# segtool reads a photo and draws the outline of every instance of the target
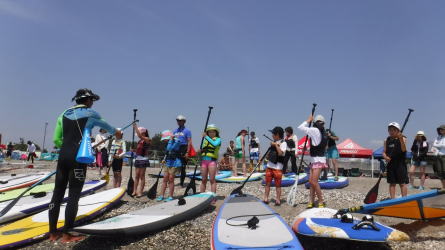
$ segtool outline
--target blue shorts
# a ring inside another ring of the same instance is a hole
[[[259,159],[259,152],[250,152],[250,160],[254,160],[258,161]]]
[[[328,148],[326,155],[327,159],[338,159],[339,157],[339,153],[336,147],[332,147]]]
[[[180,167],[182,166],[182,162],[180,158],[175,158],[177,159],[167,159],[166,162],[166,166],[169,167]]]

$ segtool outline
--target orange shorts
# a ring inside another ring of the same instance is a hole
[[[275,169],[269,168],[266,169],[266,174],[265,178],[266,184],[270,184],[272,181],[273,178],[275,182],[275,187],[281,187],[282,174],[282,170]]]

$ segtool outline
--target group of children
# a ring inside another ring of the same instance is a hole
[[[390,197],[395,198],[395,185],[400,185],[402,196],[406,196],[408,187],[413,188],[415,170],[420,167],[421,177],[420,190],[424,190],[426,158],[429,147],[423,130],[418,132],[411,148],[413,155],[409,172],[405,162],[406,144],[406,139],[401,132],[400,124],[393,122],[388,125],[389,135],[384,144],[384,151],[383,156],[387,164],[386,171]],[[325,118],[319,114],[315,118],[311,116],[297,128],[303,132],[310,138],[310,150],[311,162],[309,168],[310,194],[307,208],[326,206],[318,181],[326,176],[326,171],[329,167],[328,161],[330,160],[335,170],[335,179],[338,174],[337,164],[335,160],[339,157],[335,142],[338,138],[333,132],[324,128]],[[210,191],[216,193],[216,175],[219,170],[232,170],[234,177],[238,175],[237,168],[238,164],[242,165],[243,176],[247,176],[247,171],[245,159],[245,137],[249,132],[243,129],[239,132],[234,142],[232,140],[223,157],[218,163],[218,157],[221,144],[220,131],[215,125],[211,124],[202,135],[203,139],[202,149],[199,153],[201,157],[201,173],[202,181],[200,187],[200,192],[205,192],[208,181],[210,183]],[[269,203],[270,186],[273,179],[276,187],[276,194],[275,205],[279,206],[281,198],[281,179],[287,168],[287,163],[291,159],[292,171],[298,173],[296,162],[296,155],[298,140],[291,127],[276,127],[271,130],[272,138],[266,159],[264,203]],[[175,178],[186,163],[183,158],[182,145],[184,144],[179,137],[169,130],[164,130],[161,135],[161,141],[166,142],[166,155],[163,161],[165,166],[161,192],[157,201],[168,201],[173,199]],[[142,195],[145,183],[145,169],[150,165],[147,154],[150,141],[147,129],[133,125],[139,140],[136,150],[136,159],[135,163],[136,171],[134,194],[137,198]],[[113,186],[117,187],[121,185],[122,158],[125,150],[125,142],[121,137],[113,140],[109,156],[109,161],[113,169],[115,180]],[[445,124],[437,129],[439,135],[433,144],[433,150],[437,155],[434,167],[440,178],[445,189]],[[250,165],[258,164],[260,159],[259,140],[252,131],[249,143]],[[168,186],[169,190],[168,196],[164,196]],[[312,123],[313,127],[308,126]]]

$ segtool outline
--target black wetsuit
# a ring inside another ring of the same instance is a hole
[[[86,127],[92,129],[95,125],[114,133],[115,129],[102,120],[99,114],[93,110],[83,105],[78,105],[63,112],[58,119],[54,135],[54,142],[56,146],[60,148],[54,191],[49,208],[49,223],[50,233],[56,232],[60,208],[67,186],[69,187],[69,198],[66,206],[65,215],[65,225],[62,231],[67,232],[74,226],[75,219],[78,209],[78,204],[86,175],[87,165],[79,163],[75,160],[80,144],[85,126]]]

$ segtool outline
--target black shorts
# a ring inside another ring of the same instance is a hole
[[[101,152],[102,156],[101,154],[102,161],[102,165],[103,167],[108,166],[108,152],[106,148],[102,148],[104,149],[101,149]]]
[[[113,172],[120,173],[122,171],[123,159],[113,159],[112,164],[112,168]]]
[[[395,160],[390,162],[387,166],[387,182],[390,184],[408,184],[409,182],[407,167],[404,161],[405,159],[399,161]]]
[[[146,168],[150,167],[150,163],[149,160],[136,160],[135,163],[135,168]]]

